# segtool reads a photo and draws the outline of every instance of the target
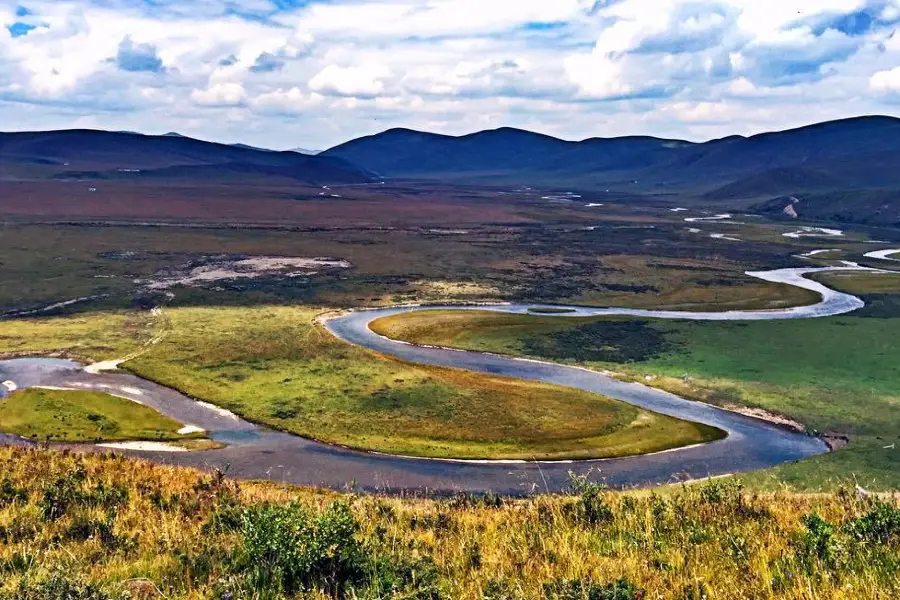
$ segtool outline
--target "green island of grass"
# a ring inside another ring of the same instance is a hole
[[[197,438],[197,434],[185,436],[177,433],[182,424],[150,408],[122,398],[98,392],[38,389],[27,389],[13,393],[0,401],[0,432],[8,433],[35,440],[61,442],[173,441]]]
[[[163,341],[123,367],[141,376],[226,408],[248,419],[303,436],[352,447],[394,454],[445,458],[550,460],[617,457],[658,451],[721,439],[723,431],[645,411],[624,403],[576,389],[447,369],[412,365],[345,344],[313,322],[319,311],[308,307],[168,308],[164,313],[169,332]],[[51,323],[64,324],[72,318],[34,319],[33,336],[0,341],[14,347],[51,347],[60,330]],[[102,346],[104,335],[111,330],[100,315],[78,326]],[[122,343],[110,335],[110,346]],[[123,316],[111,313],[109,319],[119,320]]]
[[[252,420],[307,437],[358,448],[403,455],[481,459],[560,459],[614,457],[652,452],[719,439],[724,434],[720,430],[643,411],[625,403],[575,389],[454,370],[407,364],[343,343],[312,322],[318,311],[308,308],[260,307],[252,308],[186,308],[166,311],[173,330],[162,343],[125,366],[132,372],[223,407]]]
[[[900,363],[896,341],[900,336],[900,276],[859,273],[826,273],[816,277],[835,287],[863,296],[868,307],[842,317],[782,321],[716,322],[641,320],[620,317],[556,319],[537,315],[517,315],[467,311],[429,311],[392,316],[375,321],[370,327],[379,334],[405,341],[553,360],[616,372],[621,378],[638,380],[688,398],[727,407],[750,407],[789,417],[814,432],[849,439],[849,446],[839,451],[745,476],[747,484],[771,489],[786,483],[800,489],[821,489],[853,475],[867,488],[890,490],[900,486],[900,426],[896,418],[896,407],[900,401]]]

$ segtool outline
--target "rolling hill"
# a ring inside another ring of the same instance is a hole
[[[591,138],[576,143],[521,130],[505,128],[456,137],[399,129],[347,142],[324,152],[321,156],[345,159],[386,177],[402,179],[429,179],[488,184],[545,186],[573,190],[605,190],[669,196],[682,203],[714,204],[745,208],[762,204],[768,210],[782,203],[781,197],[815,195],[800,207],[807,218],[823,218],[892,226],[900,221],[891,207],[896,205],[900,174],[900,119],[884,116],[869,116],[827,122],[790,130],[746,137],[732,136],[702,143],[646,137]]]
[[[249,147],[212,143],[177,135],[148,136],[134,133],[87,130],[66,130],[42,132],[0,133],[0,178],[7,180],[52,179],[129,179],[152,177],[157,179],[172,177],[197,181],[242,179],[248,176],[277,177],[309,183],[360,183],[372,180],[372,173],[337,157],[308,156],[292,152],[274,152]]]
[[[877,189],[858,189],[812,192],[795,197],[776,197],[750,207],[757,213],[787,217],[785,210],[790,204],[799,219],[830,221],[880,226],[900,227],[900,188],[881,188]]]
[[[492,178],[532,183],[564,179],[579,187],[644,179],[690,189],[705,188],[711,190],[766,172],[781,172],[773,181],[791,187],[798,175],[789,175],[792,170],[838,174],[849,183],[859,184],[859,179],[874,178],[879,184],[900,182],[900,174],[886,167],[900,156],[900,119],[874,116],[834,121],[782,132],[760,134],[752,137],[734,136],[702,143],[646,137],[593,138],[574,142],[516,129],[504,128],[455,137],[401,129],[396,129],[351,141],[327,150],[322,156],[341,158],[388,177],[401,178],[468,179]]]

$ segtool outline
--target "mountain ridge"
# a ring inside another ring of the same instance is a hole
[[[55,131],[10,132],[0,133],[0,178],[66,178],[67,173],[82,177],[88,173],[101,178],[133,177],[137,174],[174,168],[181,176],[203,180],[214,174],[217,179],[239,178],[251,171],[264,176],[272,174],[307,183],[359,183],[373,180],[373,174],[340,158],[312,156],[289,151],[273,151],[248,146],[210,142],[179,135],[153,135],[85,129],[71,129]]]

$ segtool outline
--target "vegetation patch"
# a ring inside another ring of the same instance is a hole
[[[522,348],[527,354],[557,360],[567,360],[624,363],[647,361],[675,348],[675,344],[669,340],[664,332],[650,326],[644,321],[599,321],[582,324],[542,335],[526,337],[522,341]]]
[[[850,438],[849,448],[746,478],[750,484],[775,487],[783,481],[804,489],[817,489],[855,473],[863,485],[884,489],[900,488],[900,432],[894,410],[900,399],[900,362],[896,358],[896,340],[900,334],[900,318],[859,318],[854,315],[831,318],[780,321],[714,322],[655,320],[630,320],[619,318],[555,319],[536,316],[456,311],[431,311],[392,316],[375,321],[371,327],[381,334],[411,342],[577,362],[592,368],[615,371],[622,377],[638,380],[688,398],[723,406],[746,406],[784,415],[805,425],[811,432],[836,433]],[[593,344],[603,344],[604,335],[625,340],[624,347],[642,349],[646,340],[662,340],[663,347],[654,344],[645,355],[635,351],[632,362],[623,361],[614,344],[589,355]],[[591,337],[583,331],[614,332]]]
[[[577,311],[574,309],[561,308],[545,307],[534,307],[528,309],[528,313],[539,314],[548,314],[552,315],[559,314],[571,314]]]
[[[62,442],[83,442],[153,440],[168,441],[186,439],[197,436],[182,436],[177,432],[183,425],[150,408],[122,398],[106,394],[86,391],[69,391],[38,389],[27,389],[13,393],[0,401],[0,431],[36,440]]]
[[[649,219],[630,210],[589,219],[594,231],[559,226],[560,217],[584,225],[585,214],[542,204],[542,211],[529,217],[551,225],[504,221],[504,226],[483,225],[466,235],[423,235],[419,225],[386,229],[314,227],[292,230],[276,224],[266,228],[26,225],[0,230],[4,251],[0,282],[0,314],[44,307],[73,299],[100,296],[105,299],[56,308],[56,313],[172,303],[183,305],[313,304],[345,307],[458,300],[512,301],[717,310],[772,307],[816,302],[815,293],[762,282],[743,275],[746,270],[787,265],[781,233],[773,233],[770,240],[731,246],[703,236],[685,236],[682,223],[653,219],[654,225],[632,225]],[[147,284],[160,279],[160,274],[186,273],[217,256],[342,257],[355,268],[326,271],[309,277],[286,277],[287,272],[259,273],[259,278],[195,281],[203,287],[175,287],[175,300],[168,299],[163,289],[148,293]],[[222,208],[220,193],[233,190],[217,190],[216,209]],[[380,216],[397,212],[379,210]],[[493,194],[488,205],[497,206]]]
[[[312,323],[317,310],[272,307],[250,309],[180,309],[166,311],[173,329],[163,342],[126,366],[138,374],[176,388],[257,421],[302,435],[358,448],[429,457],[547,459],[620,456],[666,449],[719,438],[717,430],[639,411],[630,405],[579,390],[448,369],[408,365],[343,343]]]
[[[68,318],[47,318],[13,319],[0,321],[0,354],[9,356],[43,354],[60,354],[88,362],[112,359],[126,355],[137,350],[153,337],[157,324],[146,311],[122,311],[79,315]]]
[[[0,500],[0,534],[0,600],[263,599],[330,598],[446,600],[618,600],[726,598],[775,598],[782,600],[892,598],[900,594],[900,506],[894,498],[858,498],[850,485],[833,494],[752,494],[735,481],[716,481],[649,492],[611,492],[593,478],[575,478],[568,494],[519,500],[469,496],[440,500],[390,499],[293,488],[282,485],[232,481],[221,473],[207,474],[114,456],[89,456],[40,449],[0,448]]]
[[[169,332],[162,341],[123,366],[140,375],[228,409],[254,421],[327,442],[390,453],[434,457],[473,458],[558,459],[619,456],[652,452],[720,438],[719,430],[641,411],[630,405],[576,389],[452,370],[408,365],[343,343],[312,322],[319,311],[309,308],[259,307],[253,308],[165,309],[164,315]],[[55,340],[49,318],[47,328],[38,339],[24,337],[16,344],[48,346]],[[57,318],[63,328],[68,318]]]

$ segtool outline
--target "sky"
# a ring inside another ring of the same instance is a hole
[[[158,134],[173,131],[203,139],[280,149],[298,147],[320,149],[397,126],[456,135],[503,126],[518,127],[573,140],[596,136],[647,135],[695,140],[789,128],[831,119],[867,114],[900,115],[900,0],[70,0],[0,0],[0,131],[93,128]]]

